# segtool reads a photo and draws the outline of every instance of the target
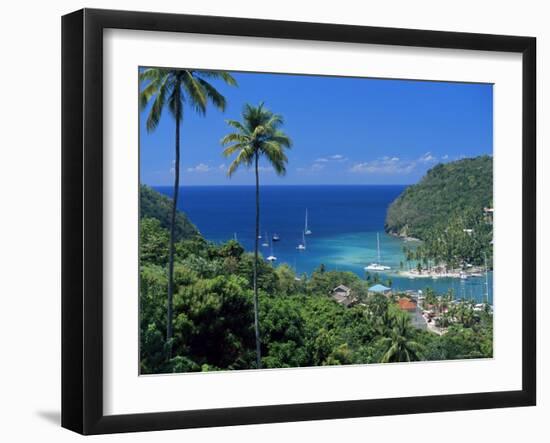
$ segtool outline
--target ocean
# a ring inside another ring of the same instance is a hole
[[[286,262],[299,274],[310,274],[323,263],[328,270],[350,271],[365,279],[364,266],[377,261],[377,232],[380,237],[381,262],[396,271],[400,269],[400,262],[406,263],[402,251],[404,240],[388,235],[384,231],[384,221],[388,206],[407,186],[400,185],[324,185],[320,186],[262,186],[260,196],[261,214],[260,218],[261,234],[260,244],[265,242],[267,236],[270,246],[259,248],[264,258],[272,254],[277,257],[276,266]],[[253,251],[255,222],[255,188],[251,186],[234,186],[197,186],[180,188],[178,209],[184,211],[206,239],[215,242],[224,242],[235,237],[247,251]],[[442,294],[452,287],[457,298],[474,299],[480,303],[485,297],[485,277],[472,277],[466,280],[447,278],[432,279],[422,278],[411,279],[399,276],[390,271],[379,274],[382,280],[391,279],[393,288],[399,290],[422,290],[429,287]],[[313,234],[306,236],[306,248],[303,252],[296,248],[302,241],[306,209],[308,213],[308,226]],[[156,191],[172,196],[172,187],[155,187]],[[493,300],[492,273],[489,273],[489,303]],[[272,234],[278,234],[281,241],[271,242]]]

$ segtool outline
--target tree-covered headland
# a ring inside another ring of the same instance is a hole
[[[388,233],[404,237],[413,237],[423,241],[418,247],[404,249],[407,265],[416,267],[420,270],[440,266],[448,270],[472,267],[487,267],[492,270],[493,245],[492,241],[493,231],[493,158],[485,155],[436,165],[426,173],[419,183],[408,187],[402,193],[388,208],[385,225],[385,229]]]

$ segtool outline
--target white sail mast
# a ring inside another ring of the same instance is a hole
[[[311,235],[312,233],[308,226],[308,209],[306,208],[305,216],[305,220],[304,233],[306,235]]]

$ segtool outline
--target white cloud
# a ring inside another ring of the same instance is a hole
[[[437,161],[437,158],[430,153],[432,152],[427,152],[419,158],[418,161],[422,163],[432,163]]]
[[[337,163],[344,162],[348,160],[348,158],[340,154],[333,154],[335,155],[330,155],[326,157],[321,157],[314,160],[311,165],[303,167],[296,168],[296,172],[309,173],[317,173],[323,170],[332,163],[332,164]]]
[[[297,173],[298,172],[305,173],[316,173],[321,171],[325,169],[326,165],[326,163],[322,162],[314,162],[313,164],[308,167],[302,167],[296,168]]]
[[[325,167],[325,165],[323,164],[315,163],[311,166],[311,170],[314,171],[320,171],[324,169]]]
[[[408,174],[421,166],[425,168],[428,165],[437,162],[437,158],[428,152],[416,159],[410,160],[402,159],[396,156],[383,156],[371,161],[357,162],[348,170],[353,173],[368,174]]]
[[[337,154],[329,156],[330,159],[338,161],[343,161],[347,160],[343,155],[339,154]]]
[[[396,157],[389,158],[388,156],[384,158],[380,158],[372,161],[356,163],[350,168],[350,172],[357,173],[386,174],[397,174],[410,173],[415,167],[415,162],[402,162]]]
[[[336,154],[325,157],[318,158],[313,162],[316,163],[327,163],[332,161],[343,162],[348,160],[346,157],[340,154]]]
[[[196,165],[197,166],[187,168],[187,171],[190,172],[205,173],[211,171],[211,167],[204,163],[200,163]]]

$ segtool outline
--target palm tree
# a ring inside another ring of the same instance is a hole
[[[229,73],[221,71],[202,71],[182,69],[148,68],[141,71],[138,78],[143,87],[139,96],[140,107],[143,111],[151,103],[146,122],[146,128],[148,132],[154,131],[159,123],[163,110],[167,106],[175,121],[175,156],[174,169],[175,173],[170,227],[168,281],[167,320],[166,336],[168,347],[168,355],[171,356],[171,340],[173,333],[173,300],[174,284],[173,280],[174,262],[175,220],[179,189],[180,167],[180,127],[183,120],[184,110],[184,104],[201,115],[205,114],[209,101],[221,111],[225,110],[226,102],[225,98],[208,80],[213,79],[220,79],[229,85],[236,86],[236,81]]]
[[[414,340],[414,331],[410,324],[410,320],[408,315],[399,314],[395,319],[393,328],[390,337],[386,337],[382,339],[382,345],[387,349],[380,362],[382,363],[395,362],[405,362],[416,361],[421,359],[422,346]]]
[[[256,350],[257,368],[261,368],[261,348],[258,312],[258,250],[260,223],[259,164],[260,158],[264,157],[278,175],[284,175],[286,171],[287,157],[285,153],[285,148],[290,148],[292,143],[290,139],[280,128],[283,124],[283,117],[273,113],[264,107],[262,102],[257,107],[249,104],[245,105],[242,114],[242,122],[234,120],[227,120],[227,124],[236,130],[222,138],[221,143],[225,148],[222,155],[229,157],[237,153],[237,155],[230,165],[227,173],[230,178],[241,165],[248,168],[253,166],[255,173],[256,197],[255,240],[253,275],[254,305],[254,322],[256,342]]]

